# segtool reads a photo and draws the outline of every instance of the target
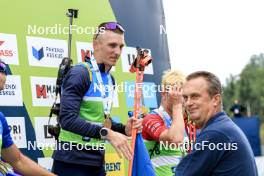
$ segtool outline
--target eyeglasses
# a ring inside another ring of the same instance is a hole
[[[7,66],[2,62],[0,62],[0,72],[1,72],[7,75]]]
[[[96,35],[94,39],[96,39],[102,30],[115,30],[117,29],[121,31],[121,32],[125,32],[125,29],[121,26],[122,25],[116,22],[105,22],[107,23],[103,23],[98,26],[99,30],[99,31]]]

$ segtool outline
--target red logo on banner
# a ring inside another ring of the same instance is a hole
[[[12,57],[13,55],[13,51],[11,50],[6,50],[0,49],[0,58],[1,56],[8,57]],[[6,41],[0,41],[0,47],[4,42]]]
[[[47,98],[47,94],[46,87],[45,85],[41,85],[40,87],[40,85],[36,85],[36,92],[37,98],[39,98],[44,97],[42,98]]]
[[[85,59],[86,57],[91,58],[91,55],[93,55],[93,51],[89,50],[87,50],[81,49],[81,54],[82,62],[85,62]]]
[[[36,87],[36,94],[37,98],[44,98],[42,99],[52,98],[53,96],[55,97],[56,86],[54,85],[41,85],[37,84]]]

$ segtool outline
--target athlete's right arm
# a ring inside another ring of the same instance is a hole
[[[89,73],[87,69],[81,65],[77,65],[72,68],[67,74],[63,82],[63,89],[61,98],[60,115],[60,121],[59,121],[62,128],[68,131],[84,136],[100,139],[100,135],[99,132],[102,127],[98,126],[100,125],[92,124],[87,122],[83,119],[79,117],[80,106],[82,101],[82,99],[88,89],[90,85]]]

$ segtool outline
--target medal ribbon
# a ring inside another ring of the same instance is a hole
[[[94,72],[95,70],[97,81],[98,81],[99,89],[101,93],[101,97],[103,102],[104,114],[108,116],[110,115],[111,108],[113,99],[114,89],[112,79],[110,75],[110,73],[109,72],[107,76],[108,80],[108,98],[106,95],[106,87],[103,82],[101,74],[96,61],[94,57],[90,57],[92,58],[90,59],[93,67]]]

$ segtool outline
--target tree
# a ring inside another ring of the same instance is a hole
[[[262,122],[264,122],[264,54],[259,54],[261,55],[253,55],[250,59],[249,63],[247,64],[240,74],[238,79],[236,79],[231,75],[227,82],[226,86],[223,88],[224,94],[224,101],[223,99],[225,109],[228,113],[228,109],[232,104],[234,99],[236,98],[240,100],[240,102],[249,108],[250,106],[251,115],[256,115],[260,117]]]
[[[230,78],[226,80],[226,87],[223,88],[223,94],[224,96],[223,100],[224,110],[225,108],[227,113],[229,109],[232,106],[233,102],[233,101],[238,95],[238,83],[237,85],[238,76],[230,75]]]

